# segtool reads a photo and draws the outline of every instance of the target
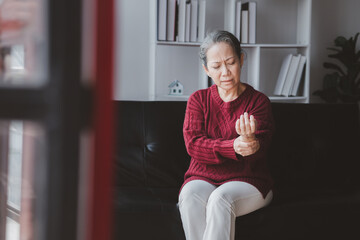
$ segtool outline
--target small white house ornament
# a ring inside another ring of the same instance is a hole
[[[169,95],[177,95],[175,96],[183,95],[183,85],[179,82],[181,81],[176,80],[174,81],[168,86],[169,88]]]

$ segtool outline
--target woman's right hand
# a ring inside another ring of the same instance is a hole
[[[256,120],[253,115],[250,115],[250,119],[247,112],[244,113],[244,114],[240,116],[235,125],[236,131],[240,136],[235,139],[234,144],[234,149],[237,154],[244,156],[248,156],[254,154],[260,148],[260,144],[255,135],[257,124]]]
[[[240,117],[236,122],[235,127],[236,131],[240,136],[242,140],[243,141],[247,142],[246,141],[250,142],[256,139],[255,135],[257,124],[256,120],[253,115],[250,115],[250,119],[247,112],[244,113],[244,114],[240,116]]]

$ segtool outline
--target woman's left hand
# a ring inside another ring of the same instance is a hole
[[[260,146],[260,145],[259,141],[255,138],[254,140],[249,141],[248,139],[245,141],[244,141],[242,136],[240,136],[235,139],[233,146],[236,153],[245,157],[251,155],[255,153],[259,150]]]

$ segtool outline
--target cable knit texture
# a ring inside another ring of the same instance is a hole
[[[251,86],[246,84],[246,89],[239,97],[230,102],[224,102],[219,96],[216,84],[206,89],[197,91],[190,96],[187,105],[183,129],[184,138],[187,150],[191,158],[190,166],[185,175],[185,180],[183,186],[188,182],[192,180],[204,180],[215,185],[220,185],[226,182],[236,180],[246,182],[255,186],[262,194],[264,198],[273,186],[273,182],[268,170],[266,162],[266,155],[274,128],[270,102],[267,96],[257,91]],[[260,149],[255,153],[249,156],[244,157],[235,153],[233,146],[233,142],[238,136],[235,129],[235,125],[236,121],[245,111],[254,116],[257,121],[257,130],[255,134],[260,143]]]

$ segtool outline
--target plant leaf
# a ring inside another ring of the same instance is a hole
[[[347,43],[347,39],[345,37],[341,36],[340,36],[336,38],[335,41],[334,40],[336,46],[342,47]]]
[[[330,47],[325,49],[332,50],[337,52],[341,52],[341,50],[336,48],[332,48]]]
[[[323,67],[327,69],[331,69],[339,71],[342,75],[345,75],[344,71],[337,65],[332,63],[326,62],[323,64]]]
[[[339,80],[339,76],[337,72],[333,72],[335,73],[325,75],[323,81],[323,89],[325,90],[333,88],[336,88],[338,84]]]
[[[358,34],[357,32],[351,42],[352,44],[352,48],[354,51],[355,53],[356,43],[359,35],[359,31]]]
[[[345,102],[360,100],[360,77],[359,79],[360,71],[360,50],[357,51],[356,46],[360,31],[353,36],[347,39],[345,37],[341,36],[336,37],[334,41],[336,47],[330,47],[326,49],[332,52],[327,56],[340,62],[335,63],[325,62],[323,63],[324,68],[334,70],[335,72],[325,75],[323,81],[323,90],[314,92],[314,95],[317,95],[327,101],[335,102],[339,99]]]
[[[356,54],[355,61],[358,61],[360,57],[360,49]]]
[[[355,80],[355,86],[359,92],[360,90],[360,78],[356,79],[358,80]]]

